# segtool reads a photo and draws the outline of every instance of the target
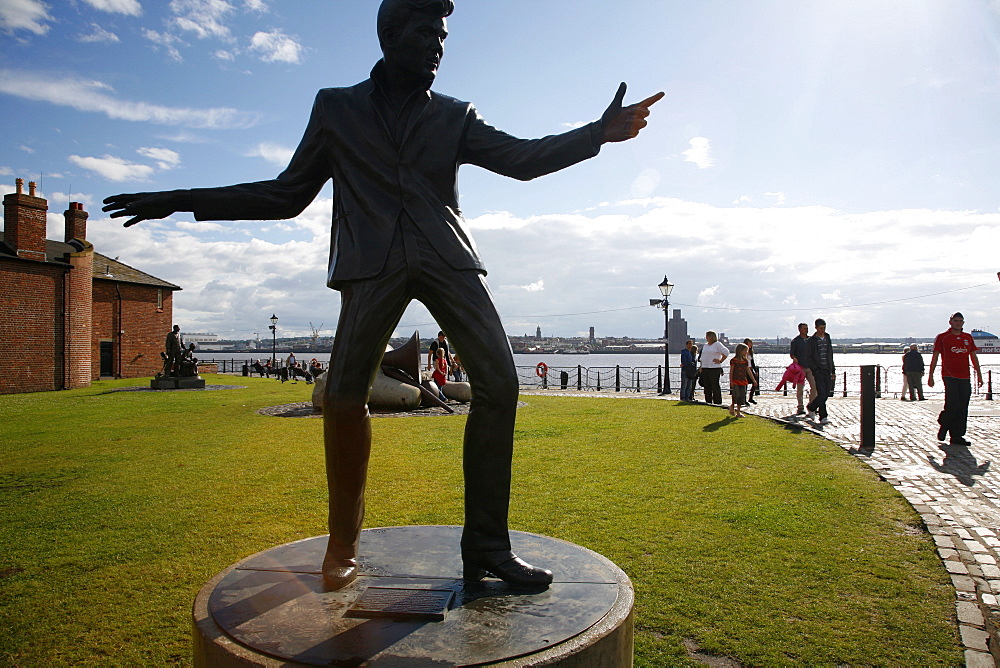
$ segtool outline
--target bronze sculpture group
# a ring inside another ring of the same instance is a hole
[[[488,125],[471,104],[430,91],[442,58],[453,0],[382,0],[376,25],[383,56],[366,80],[354,86],[319,90],[303,137],[287,168],[273,180],[222,187],[117,195],[104,200],[112,217],[129,217],[124,226],[190,211],[197,220],[288,219],[301,213],[330,178],[334,185],[333,224],[328,286],[341,292],[342,306],[330,363],[323,415],[329,502],[329,540],[322,568],[326,587],[338,590],[358,575],[358,547],[365,509],[365,486],[372,439],[367,396],[389,338],[410,300],[422,301],[461,354],[474,392],[464,435],[465,521],[461,544],[465,579],[474,581],[491,574],[517,587],[545,587],[552,581],[551,571],[525,563],[512,552],[507,528],[518,383],[511,349],[485,279],[486,271],[459,206],[456,175],[460,164],[473,164],[523,181],[554,172],[596,155],[603,143],[630,140],[645,126],[650,107],[663,93],[623,108],[624,82],[600,120],[562,134],[529,140],[516,138]]]
[[[163,368],[156,374],[155,378],[177,378],[198,377],[197,364],[198,360],[194,356],[195,344],[191,343],[185,348],[180,332],[180,325],[174,325],[171,331],[167,335],[165,341],[165,351],[160,353],[163,360]]]

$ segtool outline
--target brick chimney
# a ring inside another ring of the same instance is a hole
[[[69,208],[64,212],[65,224],[65,236],[64,241],[67,243],[73,239],[77,239],[81,241],[86,240],[86,225],[89,215],[83,208],[83,204],[79,202],[69,202]]]
[[[93,333],[93,264],[94,254],[92,244],[78,237],[70,237],[82,240],[83,247],[80,251],[67,253],[66,257],[71,267],[65,287],[66,314],[65,325],[65,348],[64,352],[66,368],[64,383],[66,389],[89,387],[92,375]],[[67,214],[67,235],[69,235],[69,218]],[[81,208],[78,213],[83,213],[83,221],[87,217]],[[70,211],[75,210],[71,204]]]
[[[18,257],[41,261],[46,259],[45,246],[47,203],[45,199],[35,195],[36,184],[29,181],[29,192],[26,196],[23,192],[23,179],[19,178],[16,181],[16,192],[8,194],[4,197],[4,214],[5,242],[14,249]]]

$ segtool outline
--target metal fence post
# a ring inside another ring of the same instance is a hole
[[[861,432],[860,437],[861,449],[868,450],[874,450],[875,444],[875,408],[877,367],[873,365],[862,365],[861,370],[861,401],[860,410]]]
[[[991,401],[993,400],[992,383],[992,369],[989,369],[987,373],[987,387],[986,400]]]
[[[843,374],[843,395],[842,395],[845,399],[848,395],[847,386],[847,374],[846,370]]]
[[[663,371],[662,365],[657,365],[657,393],[661,393],[663,385],[662,382],[662,369]]]
[[[882,376],[882,369],[879,365],[876,368],[875,388],[874,390],[875,394],[875,398],[881,398]],[[888,372],[886,372],[886,380],[888,383]]]
[[[620,365],[616,365],[615,370],[615,391],[620,393]]]
[[[577,390],[582,392],[582,365],[578,365],[577,370]]]

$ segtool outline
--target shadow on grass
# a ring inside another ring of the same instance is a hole
[[[714,432],[737,421],[739,419],[734,416],[726,415],[723,419],[707,424],[701,429],[706,432]]]

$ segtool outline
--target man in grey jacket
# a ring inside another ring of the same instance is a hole
[[[342,305],[323,404],[330,535],[322,572],[328,588],[341,588],[358,576],[357,550],[364,514],[364,494],[371,439],[367,396],[390,334],[412,298],[422,301],[460,352],[474,392],[464,438],[465,524],[461,545],[466,579],[478,579],[490,573],[516,586],[539,587],[551,583],[551,572],[527,564],[511,552],[507,521],[518,380],[509,343],[484,278],[485,269],[459,207],[456,176],[460,164],[473,164],[523,181],[559,170],[598,154],[601,144],[634,138],[646,124],[649,108],[663,93],[623,108],[624,82],[600,120],[563,134],[532,140],[517,139],[487,124],[471,104],[430,91],[442,57],[453,0],[384,0],[379,8],[377,29],[383,55],[368,80],[347,88],[324,89],[318,93],[306,131],[287,169],[274,180],[217,188],[117,195],[104,200],[113,217],[131,217],[124,226],[189,210],[198,220],[281,219],[299,215],[330,178],[334,184],[334,208],[328,286],[341,291]]]

